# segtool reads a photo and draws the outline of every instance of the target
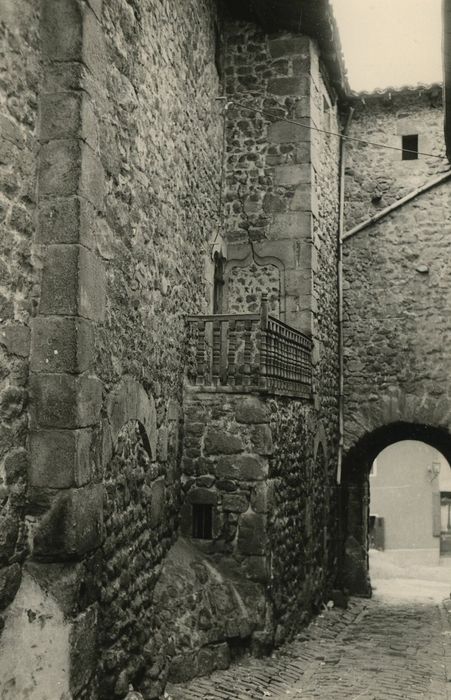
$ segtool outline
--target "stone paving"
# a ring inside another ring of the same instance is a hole
[[[238,700],[268,698],[279,700],[290,698],[333,700],[441,699],[451,700],[451,601],[441,603],[404,601],[388,602],[376,599],[369,600],[352,599],[347,610],[333,609],[316,618],[291,644],[287,644],[267,659],[246,658],[228,669],[185,684],[168,686],[166,697],[172,700]]]

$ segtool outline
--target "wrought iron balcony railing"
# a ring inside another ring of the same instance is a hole
[[[310,397],[312,376],[311,360],[312,342],[306,335],[269,315],[267,300],[263,296],[260,314],[233,314],[199,315],[188,317],[190,352],[188,371],[188,380],[192,386],[239,392],[252,392]]]

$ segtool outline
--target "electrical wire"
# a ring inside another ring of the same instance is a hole
[[[444,160],[448,160],[446,156],[417,151],[374,142],[358,138],[340,134],[340,133],[327,130],[284,117],[280,117],[277,113],[257,107],[249,107],[248,105],[225,98],[227,102],[225,106],[226,111],[232,105],[251,112],[257,112],[265,116],[272,118],[276,118],[277,120],[303,127],[307,129],[317,131],[325,134],[332,135],[345,140],[382,148],[425,156]]]

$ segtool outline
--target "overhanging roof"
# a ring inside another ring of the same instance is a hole
[[[227,0],[225,5],[234,17],[249,21],[255,21],[269,34],[285,31],[305,34],[316,40],[319,46],[322,59],[328,71],[330,81],[340,98],[347,97],[349,89],[337,24],[333,12],[330,0]]]

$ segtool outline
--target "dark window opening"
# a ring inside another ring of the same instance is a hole
[[[212,539],[212,505],[208,504],[192,504],[192,511],[193,525],[192,534],[193,538],[200,539]]]
[[[408,135],[402,136],[402,160],[413,160],[418,159],[418,134],[414,134],[412,135]]]
[[[219,253],[215,251],[214,258],[214,277],[213,300],[213,314],[219,314],[223,312],[223,299],[224,277],[224,272],[225,258]]]

